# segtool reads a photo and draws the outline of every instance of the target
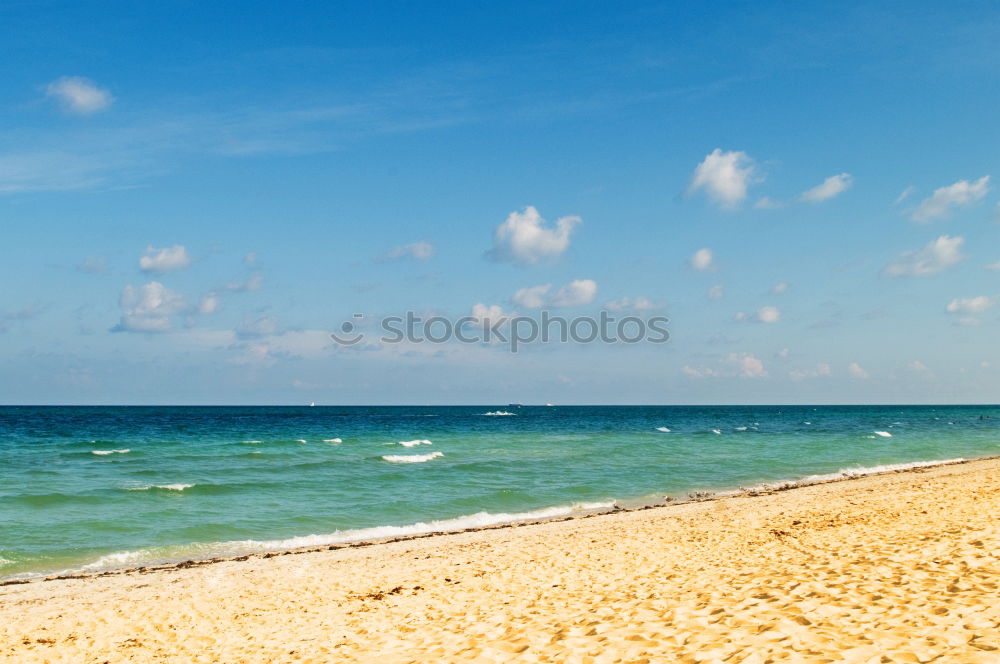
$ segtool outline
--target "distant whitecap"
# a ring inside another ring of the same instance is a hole
[[[398,444],[408,448],[417,446],[422,445],[432,445],[432,441],[425,439],[416,439],[418,440],[403,441],[399,441]]]
[[[431,453],[423,455],[386,455],[381,457],[382,460],[392,463],[420,463],[427,462],[439,457],[444,456],[442,452],[436,451]]]

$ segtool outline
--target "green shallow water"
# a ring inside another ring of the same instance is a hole
[[[203,555],[217,555],[486,524],[533,516],[551,516],[623,501],[730,488],[896,465],[1000,454],[1000,406],[774,407],[478,407],[0,407],[0,578],[71,569],[95,570]],[[400,441],[430,440],[406,448]]]

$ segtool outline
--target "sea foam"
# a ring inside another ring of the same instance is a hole
[[[332,438],[330,439],[324,439],[323,442],[332,443],[341,443],[343,442],[341,438]]]
[[[936,466],[962,462],[967,459],[961,458],[938,460],[906,462],[868,466],[846,467],[834,472],[804,476],[796,480],[782,481],[763,483],[748,487],[741,487],[740,491],[725,491],[717,492],[716,495],[721,496],[738,495],[741,491],[765,491],[781,488],[803,486],[830,481],[863,477],[868,475]]]
[[[121,551],[107,554],[79,568],[83,571],[93,572],[174,561],[241,555],[262,552],[393,538],[487,527],[507,523],[541,520],[607,509],[615,505],[614,501],[581,502],[523,512],[495,513],[484,511],[448,519],[428,521],[399,526],[379,526],[273,540],[248,540],[206,543]],[[58,573],[68,573],[75,570],[66,569]]]
[[[443,456],[442,452],[436,451],[431,453],[422,455],[387,455],[381,456],[382,460],[393,463],[423,463]]]
[[[195,484],[190,484],[174,483],[176,484],[155,485],[151,485],[139,487],[130,487],[125,490],[132,491],[146,491],[159,489],[160,490],[177,491],[179,492],[195,486]]]
[[[498,411],[493,411],[484,413],[481,415],[488,416],[515,416],[516,414],[512,412],[504,411],[496,410]]]
[[[893,435],[889,432],[885,431],[875,431],[874,434],[881,437],[886,438],[891,438],[892,436]]]
[[[670,429],[666,427],[656,427],[656,430],[660,432],[667,433],[671,432],[671,429]]]
[[[962,458],[954,458],[941,460],[905,462],[900,463],[842,468],[837,473],[820,474],[807,476],[801,479],[798,483],[809,483],[828,480],[863,476],[887,472],[907,470],[915,468],[921,468],[961,462],[966,460]]]
[[[147,550],[140,550],[136,551],[124,551],[112,553],[102,556],[93,562],[83,566],[81,569],[85,571],[97,571],[128,566],[131,564],[137,564],[145,560],[148,560],[152,552]]]
[[[493,513],[485,511],[449,519],[420,522],[403,526],[386,526],[340,531],[328,534],[302,536],[279,540],[234,542],[228,544],[244,546],[252,550],[280,550],[355,541],[373,540],[387,538],[485,527],[498,524],[545,519],[610,508],[615,505],[614,501],[606,502],[583,502],[557,506],[532,511],[509,513]]]
[[[113,450],[93,450],[91,453],[95,455],[99,455],[101,456],[105,455],[118,454],[126,454],[130,452],[130,449],[115,449]]]

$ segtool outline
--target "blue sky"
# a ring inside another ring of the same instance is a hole
[[[5,249],[0,268],[0,403],[748,403],[997,402],[1000,398],[1000,208],[997,113],[1000,104],[1000,14],[993,3],[851,3],[790,7],[782,3],[381,3],[245,3],[239,11],[202,3],[5,3],[0,12],[5,29],[0,81],[0,219]],[[669,344],[533,345],[514,356],[498,345],[365,343],[344,349],[328,337],[356,312],[367,323],[408,310],[457,318],[479,311],[536,316],[543,308],[570,317],[613,311],[671,318]]]

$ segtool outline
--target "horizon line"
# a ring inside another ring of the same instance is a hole
[[[619,403],[517,403],[483,402],[479,403],[432,403],[428,404],[406,403],[338,404],[285,403],[219,403],[215,404],[177,403],[139,403],[135,404],[113,403],[18,403],[0,404],[0,408],[24,408],[95,407],[137,408],[150,407],[173,408],[373,408],[406,407],[428,408],[441,407],[536,407],[544,408],[549,407],[1000,407],[1000,403],[988,402],[960,402],[950,403],[928,402],[895,402],[873,403],[851,402],[835,403]]]

